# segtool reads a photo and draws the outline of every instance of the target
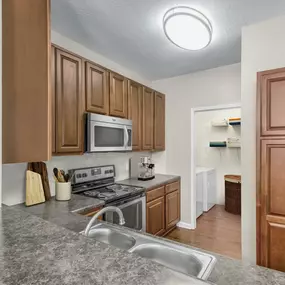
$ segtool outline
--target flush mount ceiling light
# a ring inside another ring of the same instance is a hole
[[[212,39],[212,27],[210,22],[203,14],[196,10],[188,7],[176,7],[167,11],[163,18],[164,30],[167,37],[172,43],[181,48],[189,50],[200,50],[208,46]]]

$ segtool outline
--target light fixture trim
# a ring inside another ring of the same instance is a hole
[[[165,14],[163,18],[163,26],[164,32],[169,41],[180,48],[186,50],[195,51],[204,49],[209,46],[212,41],[213,34],[213,30],[211,22],[209,20],[204,14],[197,10],[189,7],[183,6],[177,6],[179,7],[174,7],[168,10]],[[187,16],[191,18],[196,20],[205,27],[205,31],[207,31],[208,35],[208,39],[206,43],[202,46],[198,48],[191,48],[183,46],[173,40],[169,34],[167,30],[167,23],[172,19],[178,16]]]

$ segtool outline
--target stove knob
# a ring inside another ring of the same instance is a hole
[[[82,177],[81,174],[77,174],[76,177],[77,178],[81,178]]]
[[[88,177],[87,176],[87,173],[83,173],[82,176],[84,178]]]

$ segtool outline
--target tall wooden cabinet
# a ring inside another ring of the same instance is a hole
[[[2,163],[12,163],[27,162],[47,160],[51,158],[52,143],[51,128],[51,104],[50,71],[50,1],[46,0],[42,1],[26,0],[2,0],[2,57],[3,61],[2,76],[2,108],[3,112],[2,117]]]
[[[285,114],[284,110],[285,104],[285,69],[277,69],[258,73],[257,116],[257,213],[257,264],[281,271],[285,271],[285,194],[285,178],[284,174],[285,164]]]
[[[141,144],[142,116],[142,92],[143,88],[140,84],[130,80],[128,82],[128,119],[132,120],[132,144],[133,150],[141,150]]]
[[[154,118],[153,108],[154,104],[154,94],[153,90],[146,87],[145,86],[143,90],[142,109],[142,150],[152,150],[153,148],[153,142],[154,130],[153,126]]]
[[[84,111],[83,104],[82,71],[83,71],[82,64],[82,59],[57,48],[55,50],[55,92],[54,96],[55,100],[54,104],[55,110],[55,137],[56,145],[55,147],[56,153],[79,153],[83,152],[83,115]]]
[[[104,115],[109,115],[109,89],[108,82],[109,84],[108,75],[108,71],[105,69],[99,66],[89,62],[85,62],[85,82],[86,104],[86,112],[92,112]]]

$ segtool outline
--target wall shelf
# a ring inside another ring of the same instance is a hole
[[[219,148],[223,147],[227,147],[227,142],[225,141],[211,141],[213,142],[209,142],[209,147],[215,147]]]

